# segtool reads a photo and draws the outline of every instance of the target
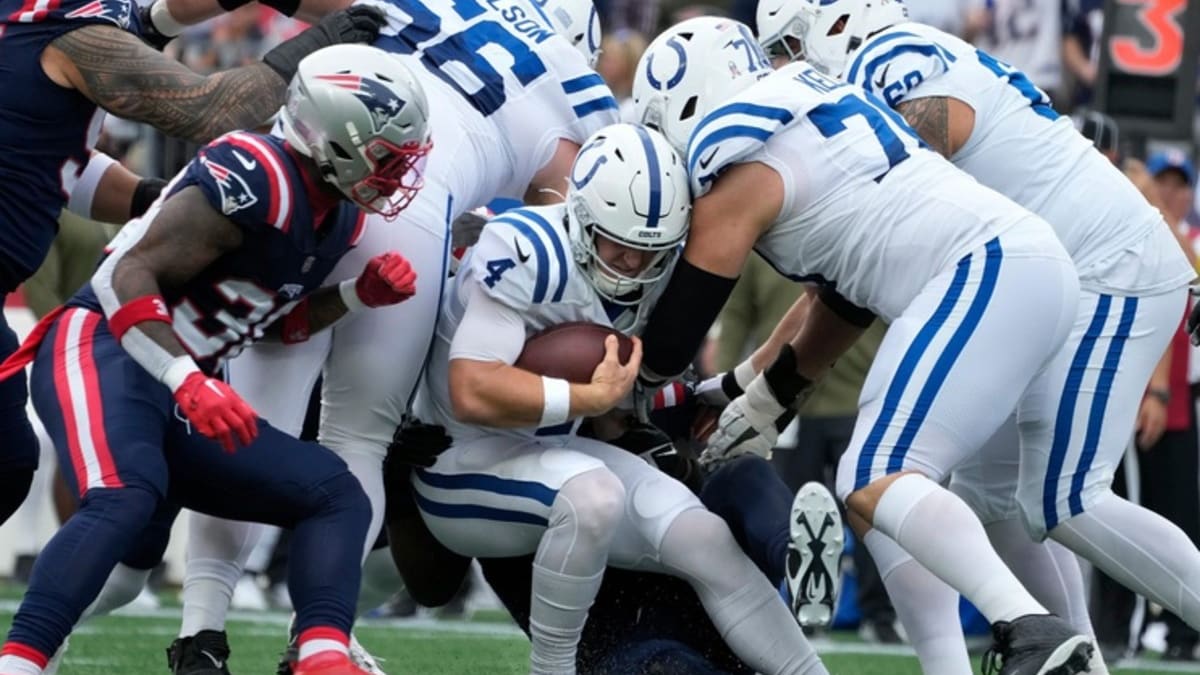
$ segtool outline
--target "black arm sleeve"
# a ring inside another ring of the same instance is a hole
[[[877,316],[868,309],[855,305],[838,293],[832,286],[822,285],[818,290],[818,297],[830,310],[840,318],[853,325],[864,329],[869,328]]]
[[[707,333],[732,291],[737,280],[723,277],[705,271],[680,258],[667,286],[651,314],[642,338],[644,345],[643,367],[653,373],[667,378],[674,377],[684,372],[700,348]]]

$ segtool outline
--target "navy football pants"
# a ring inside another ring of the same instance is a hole
[[[27,394],[26,375],[22,372],[0,383],[0,525],[7,521],[23,502],[28,494],[38,462],[39,446],[26,412]],[[4,294],[0,296],[0,362],[17,350],[19,344],[16,334],[8,325],[3,313],[3,307],[8,295]]]

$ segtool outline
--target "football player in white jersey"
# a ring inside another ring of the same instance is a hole
[[[1049,391],[1040,402],[1051,425],[1021,428],[1019,476],[1015,430],[1006,433],[955,471],[951,486],[979,513],[996,547],[1037,597],[1080,630],[1090,631],[1082,582],[1072,556],[1060,546],[1034,544],[1048,536],[1086,558],[1128,586],[1177,613],[1192,625],[1200,625],[1200,553],[1180,529],[1155,513],[1117,497],[1109,490],[1113,473],[1129,441],[1142,394],[1185,309],[1186,285],[1195,275],[1161,215],[1121,172],[1049,106],[1049,100],[1023,73],[955,37],[928,26],[907,21],[905,5],[896,0],[768,0],[759,9],[762,42],[772,53],[793,55],[798,51],[825,73],[841,77],[878,96],[904,116],[925,141],[978,180],[1046,218],[1074,260],[1080,276],[1081,300],[1072,333],[1056,359]],[[954,669],[932,663],[952,655],[944,651],[923,661],[926,672],[960,672],[967,662],[965,649],[957,649]],[[932,621],[927,584],[922,584],[921,602],[899,602],[918,611],[911,621]],[[943,616],[943,627],[956,625],[957,616]],[[893,596],[905,594],[899,577]],[[921,574],[913,569],[898,577]]]
[[[607,337],[607,355],[586,385],[540,376],[514,366],[528,336],[556,324],[578,320],[610,326],[632,336],[641,328],[686,235],[691,204],[686,169],[665,139],[644,127],[621,124],[603,129],[587,141],[572,169],[566,204],[510,211],[490,221],[448,290],[423,394],[416,407],[421,418],[445,426],[454,441],[431,468],[414,471],[415,500],[428,527],[443,545],[460,555],[493,558],[535,554],[530,622],[532,672],[558,675],[575,673],[576,647],[606,565],[668,573],[688,581],[732,650],[756,671],[764,673],[827,673],[771,584],[741,550],[722,519],[706,510],[688,488],[628,451],[574,434],[583,418],[605,414],[632,392],[642,351],[636,337],[630,360],[622,366],[617,358],[617,338]]]
[[[696,201],[687,247],[646,329],[643,374],[650,381],[680,372],[703,338],[752,247],[784,275],[821,285],[795,337],[727,409],[710,444],[709,458],[769,449],[775,438],[774,424],[878,315],[891,325],[865,383],[856,430],[838,469],[837,487],[860,531],[873,524],[973,602],[993,622],[1004,673],[1082,673],[1094,648],[1089,639],[1046,611],[1020,584],[991,547],[977,517],[963,501],[937,483],[960,462],[977,451],[1017,405],[1029,424],[1039,424],[1035,402],[1047,385],[1045,368],[1068,336],[1080,293],[1075,269],[1050,227],[1040,218],[972,180],[924,145],[900,117],[872,96],[799,62],[774,72],[746,27],[726,20],[700,19],[681,23],[660,36],[642,58],[634,85],[640,118],[658,125],[677,143],[685,142]],[[977,396],[980,381],[987,383],[988,397]]]
[[[298,434],[314,382],[323,373],[320,441],[345,459],[371,499],[374,515],[364,550],[368,553],[380,529],[383,513],[382,460],[402,415],[407,410],[432,340],[443,280],[447,277],[448,228],[458,215],[502,196],[533,204],[561,201],[570,167],[582,141],[598,129],[617,121],[617,104],[607,86],[589,65],[599,41],[597,20],[588,2],[545,0],[384,0],[371,3],[386,12],[388,22],[374,45],[406,61],[427,92],[435,142],[424,171],[424,188],[394,223],[382,228],[369,221],[362,241],[329,276],[329,283],[353,278],[369,257],[384,250],[402,250],[418,273],[418,291],[404,311],[353,318],[319,334],[291,336],[295,343],[247,351],[229,365],[229,379],[257,411],[287,433]],[[189,538],[189,574],[184,587],[185,608],[181,639],[203,631],[222,631],[230,593],[258,530],[253,526],[194,517]],[[352,3],[348,0],[308,0],[271,5],[311,19]],[[239,4],[236,0],[183,0],[181,12],[189,22],[209,17]],[[148,18],[161,33],[177,33],[184,19],[164,0],[148,9]],[[364,610],[381,602],[396,589],[383,584],[386,596],[363,600]],[[380,586],[368,577],[363,589]]]

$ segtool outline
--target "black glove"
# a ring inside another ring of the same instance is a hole
[[[290,82],[303,58],[320,49],[337,44],[373,42],[386,22],[386,16],[378,8],[362,5],[355,5],[328,15],[315,25],[271,50],[263,57],[263,61],[285,80]]]
[[[642,457],[655,466],[661,471],[684,484],[694,493],[698,494],[702,486],[702,473],[698,461],[688,453],[677,448],[667,434],[653,425],[632,421],[628,430],[610,444]]]
[[[143,6],[138,10],[140,26],[141,27],[140,38],[147,44],[158,51],[162,51],[165,47],[174,37],[161,33],[155,25],[151,17],[151,9],[154,3],[150,3]]]
[[[427,468],[433,466],[438,456],[451,446],[452,440],[443,426],[427,424],[415,418],[406,416],[394,433],[392,442],[388,447],[385,463],[401,463],[413,467]]]
[[[137,218],[144,214],[161,193],[168,183],[165,179],[146,177],[139,181],[132,197],[130,209],[130,218]]]
[[[1185,327],[1190,339],[1192,345],[1196,346],[1200,346],[1200,302],[1197,302],[1192,308],[1186,321]],[[1195,296],[1200,295],[1200,289],[1193,288],[1191,293]]]

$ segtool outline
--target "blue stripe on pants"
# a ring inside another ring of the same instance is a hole
[[[1113,383],[1124,347],[1130,335],[1138,304],[1137,297],[1126,297],[1117,330],[1110,343],[1098,381],[1096,393],[1093,399],[1082,453],[1071,484],[1068,500],[1071,517],[1084,512],[1081,498],[1085,478],[1090,469],[1098,448],[1105,412]]]
[[[980,322],[995,289],[1003,255],[999,240],[994,238],[986,244],[985,266],[978,291],[972,301],[962,322],[953,333],[944,350],[938,357],[919,395],[911,415],[905,425],[889,458],[887,473],[895,473],[902,470],[905,457],[948,374]]]
[[[972,256],[968,255],[959,261],[954,277],[945,295],[931,317],[918,333],[906,352],[888,389],[880,414],[872,428],[861,452],[856,470],[855,490],[865,488],[871,481],[871,469],[876,453],[916,367],[937,332],[947,320],[965,285],[969,271]]]
[[[1057,412],[1051,450],[1043,486],[1043,515],[1047,530],[1052,529],[1058,524],[1057,503],[1057,483],[1062,471],[1069,445],[1074,414],[1080,388],[1089,361],[1096,342],[1107,320],[1112,298],[1107,295],[1100,295],[1096,310],[1072,361]]]
[[[557,491],[543,484],[535,482],[502,478],[494,475],[469,473],[459,474],[443,474],[431,472],[423,469],[417,469],[417,476],[420,481],[434,488],[450,490],[476,490],[509,496],[522,497],[534,500],[548,507],[552,504],[557,495]]]

